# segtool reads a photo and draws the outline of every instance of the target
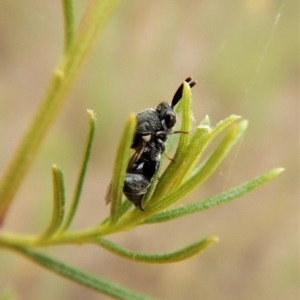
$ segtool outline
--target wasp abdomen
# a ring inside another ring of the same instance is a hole
[[[150,184],[149,180],[144,176],[145,175],[139,174],[127,173],[125,177],[123,192],[128,199],[129,200],[137,207],[143,211],[144,211],[144,209],[142,203],[143,198]]]

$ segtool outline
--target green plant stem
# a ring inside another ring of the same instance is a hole
[[[86,242],[89,243],[93,238],[102,237],[121,231],[125,231],[143,223],[146,219],[145,223],[149,222],[150,223],[166,221],[169,219],[178,217],[215,206],[229,201],[239,197],[264,184],[270,181],[279,175],[284,169],[280,168],[276,168],[248,182],[214,197],[206,199],[204,202],[201,201],[182,208],[174,208],[176,209],[156,214],[158,217],[152,216],[154,212],[148,211],[141,212],[140,210],[136,209],[127,213],[115,224],[108,222],[78,231],[61,233],[59,232],[50,238],[51,239],[43,240],[34,236],[29,236],[9,234],[2,233],[0,236],[0,247],[12,247],[16,246],[21,247],[32,247],[62,244],[82,243]]]
[[[67,53],[61,57],[57,65],[54,69],[50,82],[42,101],[39,106],[26,132],[16,150],[7,168],[3,178],[0,184],[0,224],[14,196],[22,182],[24,177],[32,163],[36,154],[47,131],[65,100],[67,94],[91,48],[95,41],[99,30],[103,28],[109,17],[120,0],[93,0],[86,11],[80,26],[80,29],[76,35]]]
[[[73,5],[72,0],[62,0],[63,13],[64,17],[64,51],[67,52],[69,48],[70,48],[74,38],[74,22]]]

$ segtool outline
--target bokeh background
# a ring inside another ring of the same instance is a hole
[[[130,250],[149,253],[163,253],[173,251],[204,237],[217,234],[221,241],[199,255],[183,262],[166,265],[150,265],[125,261],[94,246],[63,246],[40,250],[62,261],[117,283],[161,299],[290,299],[299,299],[299,133],[299,3],[295,0],[198,1],[194,0],[170,1],[123,0],[106,26],[51,129],[7,216],[4,230],[30,234],[42,231],[50,218],[51,200],[51,164],[56,163],[63,169],[69,198],[78,172],[87,128],[86,109],[94,109],[98,118],[98,129],[80,206],[72,228],[78,229],[93,225],[106,216],[110,208],[104,205],[105,191],[110,179],[115,151],[124,121],[129,113],[156,106],[160,101],[170,101],[181,80],[191,75],[199,82],[193,90],[193,109],[197,125],[208,113],[213,124],[233,113],[240,115],[250,122],[248,131],[243,139],[230,154],[212,177],[181,203],[187,203],[213,195],[246,181],[274,167],[283,167],[287,170],[272,182],[250,194],[228,204],[168,223],[140,227],[131,231],[111,236],[111,240]],[[63,47],[62,15],[60,1],[16,0],[0,0],[0,170],[2,174],[11,156],[34,112],[49,81],[51,71],[57,62]],[[12,253],[0,251],[0,295],[20,299],[81,299],[90,300],[107,298],[55,275]],[[73,1],[78,23],[87,1]]]

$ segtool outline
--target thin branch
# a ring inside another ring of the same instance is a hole
[[[73,1],[71,0],[62,0],[63,14],[64,18],[64,51],[67,52],[69,48],[70,48],[74,38],[74,20],[73,5]]]

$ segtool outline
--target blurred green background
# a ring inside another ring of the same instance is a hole
[[[299,299],[299,26],[299,4],[297,0],[225,1],[156,1],[136,0],[122,2],[106,26],[49,133],[7,216],[4,229],[24,233],[35,233],[44,229],[50,216],[51,202],[51,165],[55,163],[63,169],[69,198],[78,170],[87,129],[86,109],[94,109],[98,118],[98,128],[82,198],[72,229],[78,229],[93,225],[106,216],[110,209],[104,205],[105,191],[110,179],[115,151],[124,121],[129,113],[156,106],[160,101],[170,101],[178,85],[186,76],[193,76],[198,82],[193,91],[193,109],[197,125],[208,114],[213,125],[230,114],[239,114],[250,122],[247,134],[210,179],[181,203],[186,203],[210,196],[248,180],[274,167],[283,167],[287,170],[271,183],[232,203],[168,223],[139,227],[131,232],[113,235],[110,239],[133,251],[152,253],[169,252],[207,236],[218,235],[221,241],[201,254],[181,263],[166,265],[150,265],[126,261],[93,246],[65,246],[42,250],[62,261],[133,289],[163,299],[292,299]],[[63,45],[62,15],[60,1],[16,0],[0,0],[0,172],[2,173],[37,106],[49,81],[51,71],[59,58]],[[55,275],[14,254],[0,251],[0,295],[15,295],[16,299],[81,299],[90,300],[107,298]],[[77,23],[88,1],[74,1]]]

